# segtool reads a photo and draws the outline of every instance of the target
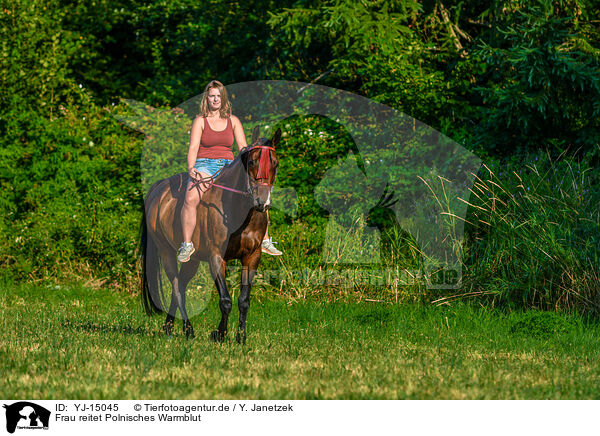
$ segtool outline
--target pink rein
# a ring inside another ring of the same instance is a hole
[[[270,166],[270,152],[271,150],[275,151],[275,147],[265,146],[254,146],[250,148],[260,148],[261,150],[258,173],[256,178],[259,180],[268,178]],[[250,195],[250,192],[245,192],[232,188],[214,183],[215,175],[205,179],[193,179],[191,189],[195,187],[199,189],[199,184],[209,184],[207,189],[213,186],[232,192],[244,195]],[[268,149],[269,153],[262,153],[263,149]],[[259,185],[270,185],[267,183],[259,183]],[[210,179],[210,182],[206,181]],[[218,174],[220,171],[215,174]]]

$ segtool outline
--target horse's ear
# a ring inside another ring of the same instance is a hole
[[[251,144],[256,144],[259,138],[259,126],[257,125],[253,130]]]
[[[275,149],[276,148],[280,141],[282,133],[281,130],[281,128],[278,128],[273,137],[272,141],[272,145]]]

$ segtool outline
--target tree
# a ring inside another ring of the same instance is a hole
[[[597,14],[597,10],[590,10],[589,3],[578,0],[547,2],[507,1],[491,12],[492,29],[481,39],[473,56],[486,66],[484,74],[479,78],[476,90],[484,98],[480,113],[481,121],[476,131],[476,141],[497,154],[507,155],[517,150],[550,148],[556,155],[568,148],[573,152],[593,152],[600,139],[600,32],[593,25],[592,14]]]

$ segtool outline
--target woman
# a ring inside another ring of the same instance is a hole
[[[178,251],[178,261],[183,262],[188,262],[195,249],[191,241],[196,223],[197,208],[202,195],[207,188],[204,184],[199,184],[199,189],[190,189],[192,179],[198,179],[211,177],[233,160],[232,147],[235,140],[239,151],[243,150],[247,145],[242,125],[239,119],[231,113],[231,107],[225,87],[221,82],[213,80],[206,86],[200,106],[200,113],[195,119],[192,125],[187,160],[189,177],[184,204],[181,213],[181,220],[184,240]],[[278,255],[283,254],[274,247],[267,230],[262,246],[262,251],[269,254]]]

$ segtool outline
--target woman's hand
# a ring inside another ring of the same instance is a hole
[[[197,170],[193,167],[191,167],[188,169],[189,177],[192,179],[200,179],[201,177]]]

